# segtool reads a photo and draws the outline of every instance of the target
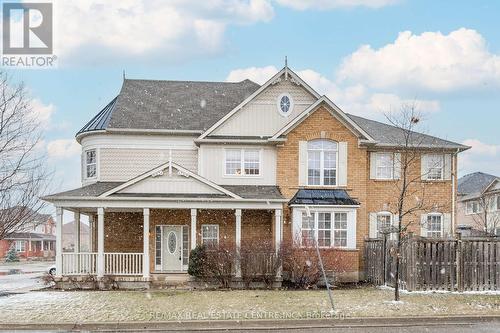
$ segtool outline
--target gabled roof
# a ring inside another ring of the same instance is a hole
[[[169,161],[169,162],[163,164],[130,180],[119,185],[114,188],[99,195],[102,198],[115,194],[124,189],[152,176],[153,175],[166,169],[174,168],[189,177],[191,177],[204,184],[212,188],[220,193],[236,199],[242,199],[239,196],[224,188],[201,176],[173,162]]]
[[[458,194],[470,196],[471,195],[478,195],[487,189],[498,177],[493,175],[480,172],[475,172],[464,176],[458,179]]]
[[[111,102],[77,133],[77,137],[81,134],[91,131],[100,130],[128,130],[132,129],[145,130],[162,130],[195,131],[201,133],[227,114],[237,105],[257,90],[261,86],[249,80],[234,83],[226,82],[171,81],[155,80],[138,80],[124,79],[120,94]]]
[[[362,128],[354,122],[339,108],[329,99],[325,96],[323,96],[314,103],[306,109],[299,115],[273,135],[272,139],[277,139],[281,136],[286,134],[289,132],[304,120],[318,109],[320,105],[325,104],[328,106],[330,111],[333,111],[334,115],[349,128],[353,131],[362,136],[365,140],[374,141],[372,137]]]
[[[288,67],[284,67],[262,86],[249,80],[234,83],[226,82],[168,81],[154,80],[138,80],[124,79],[120,94],[85,125],[77,134],[77,140],[89,133],[99,131],[116,132],[181,133],[200,135],[199,140],[207,140],[208,135],[279,78],[283,75],[287,75],[300,84],[319,100],[329,103],[333,109],[341,114],[344,121],[354,129],[368,137],[368,141],[377,142],[377,146],[396,146],[401,137],[398,127],[345,113],[326,97],[320,95]],[[419,142],[419,146],[423,148],[439,148],[465,150],[469,147],[454,142],[423,134],[418,133],[415,137]],[[251,140],[251,137],[236,137],[231,140]],[[219,140],[226,138],[215,138]]]
[[[271,85],[275,83],[279,79],[283,76],[289,77],[299,83],[310,93],[317,98],[321,97],[317,92],[304,81],[295,73],[289,68],[286,66],[282,69],[267,81],[258,89],[239,104],[207,130],[197,139],[200,140],[206,137],[211,133],[218,128],[225,122],[244,107],[244,106],[250,102]]]

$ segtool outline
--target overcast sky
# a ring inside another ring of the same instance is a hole
[[[472,150],[460,155],[459,166],[460,175],[476,171],[500,174],[500,31],[498,21],[499,1],[324,0],[203,0],[147,0],[74,0],[70,1],[56,0],[55,4],[55,50],[59,65],[57,69],[33,70],[13,70],[14,77],[25,82],[34,100],[34,105],[47,132],[44,144],[56,173],[56,186],[60,190],[78,187],[80,183],[79,146],[74,140],[75,133],[119,93],[124,69],[128,78],[219,81],[238,81],[247,78],[262,83],[283,66],[285,54],[292,68],[322,94],[326,94],[346,112],[381,120],[383,112],[399,108],[402,103],[414,101],[425,115],[425,127],[430,134],[472,146]]]

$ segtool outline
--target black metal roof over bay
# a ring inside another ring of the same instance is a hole
[[[360,205],[356,200],[352,199],[346,191],[342,189],[300,189],[289,202],[290,205],[351,205]]]

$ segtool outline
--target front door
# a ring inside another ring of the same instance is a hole
[[[163,253],[163,271],[178,271],[182,270],[182,226],[163,226],[163,238],[162,243]]]

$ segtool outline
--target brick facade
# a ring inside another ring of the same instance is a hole
[[[305,119],[287,135],[287,140],[277,147],[277,184],[285,198],[291,199],[299,188],[299,142],[317,139],[330,139],[334,141],[347,143],[347,186],[341,187],[347,191],[351,197],[359,202],[361,207],[357,208],[356,235],[356,249],[344,249],[334,248],[321,250],[326,269],[335,271],[342,281],[357,281],[358,277],[362,278],[364,241],[369,234],[369,213],[384,211],[395,211],[397,188],[397,181],[370,180],[370,151],[365,147],[359,145],[357,136],[322,105],[318,110]],[[142,252],[143,242],[143,219],[142,212],[123,212],[119,213],[105,212],[105,252]],[[264,239],[272,242],[274,238],[274,212],[263,210],[242,210],[242,243],[252,239]],[[221,242],[235,243],[235,210],[197,210],[197,243],[201,244],[201,225],[206,224],[219,224],[219,238]],[[190,209],[151,209],[150,218],[150,268],[154,272],[155,248],[155,225],[186,225],[190,236],[191,214]],[[425,189],[425,200],[435,205],[436,211],[443,213],[451,213],[452,181],[419,182],[414,189],[421,194],[420,187]],[[283,213],[283,237],[285,241],[293,239],[291,210],[285,205]],[[405,224],[412,220],[411,232],[419,233],[420,212],[406,218]],[[420,173],[420,160],[414,163],[415,168],[411,170],[412,175],[417,177]],[[96,250],[96,228],[93,228],[94,250]],[[456,171],[456,158],[453,158],[454,168]]]
[[[394,211],[397,190],[396,181],[387,181],[371,180],[369,168],[370,154],[367,148],[358,146],[358,137],[324,107],[320,108],[303,121],[287,135],[287,140],[278,148],[277,171],[277,183],[286,198],[291,199],[299,188],[299,141],[308,141],[316,139],[329,139],[339,142],[347,142],[347,186],[342,188],[346,189],[350,196],[359,202],[360,206],[357,210],[356,237],[356,250],[352,251],[333,250],[323,250],[327,268],[341,272],[350,272],[352,276],[356,272],[363,272],[363,260],[364,240],[369,234],[369,213],[390,210]],[[427,202],[435,205],[437,210],[442,213],[451,213],[452,189],[452,181],[447,181],[421,182],[416,186],[425,186],[425,198]],[[285,209],[284,216],[284,239],[291,239],[292,221],[290,209]],[[419,222],[421,211],[415,215],[408,218],[413,222],[410,229],[416,233],[420,232]],[[416,160],[411,174],[419,176],[420,172],[420,161]],[[456,171],[456,157],[453,161]],[[416,191],[421,194],[420,189]]]

